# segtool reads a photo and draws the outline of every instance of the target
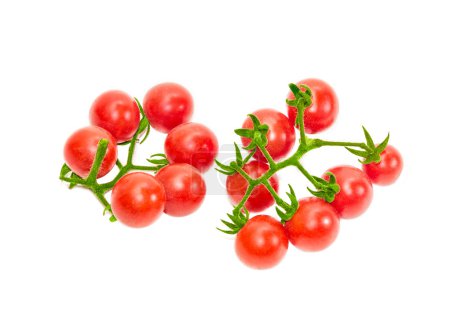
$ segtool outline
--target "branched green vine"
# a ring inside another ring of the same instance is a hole
[[[312,103],[312,92],[308,86],[302,85],[288,84],[295,98],[291,100],[287,99],[285,103],[297,109],[296,123],[300,134],[299,144],[295,152],[289,157],[277,163],[273,160],[266,148],[268,142],[267,135],[269,128],[267,124],[262,124],[255,115],[248,114],[253,123],[253,129],[236,129],[235,133],[239,136],[251,139],[250,144],[243,148],[251,152],[243,159],[242,153],[235,142],[235,148],[236,160],[226,165],[216,159],[216,170],[228,176],[238,173],[248,182],[248,187],[242,199],[234,208],[232,214],[227,214],[231,222],[221,220],[229,230],[218,229],[224,232],[232,234],[237,233],[245,224],[248,219],[248,212],[244,206],[255,187],[261,184],[267,188],[275,200],[277,213],[283,223],[291,219],[298,208],[298,201],[291,184],[287,194],[289,202],[284,201],[270,185],[269,180],[278,171],[287,167],[294,167],[308,179],[314,188],[306,187],[312,195],[323,199],[328,202],[332,202],[340,189],[335,177],[332,173],[328,173],[328,180],[310,174],[301,163],[301,158],[310,151],[326,146],[337,146],[344,147],[351,153],[361,158],[360,162],[364,164],[381,161],[380,155],[387,146],[389,139],[389,134],[377,147],[367,130],[363,127],[364,134],[366,142],[331,141],[308,137],[305,132],[304,119],[304,112]],[[254,179],[249,176],[243,168],[257,150],[261,150],[269,165],[269,170],[258,178]]]
[[[105,194],[112,189],[119,179],[131,171],[157,171],[168,164],[165,154],[156,154],[152,155],[147,160],[151,165],[150,166],[134,165],[133,160],[136,144],[138,143],[142,144],[147,138],[150,132],[151,127],[144,113],[141,105],[137,99],[135,99],[141,112],[141,118],[138,129],[132,139],[118,145],[129,145],[126,163],[123,164],[120,160],[116,160],[116,165],[119,171],[115,177],[111,181],[104,183],[98,183],[97,176],[99,170],[107,151],[108,143],[108,139],[101,139],[98,144],[96,153],[93,164],[90,170],[89,174],[86,178],[82,178],[72,171],[67,164],[64,163],[61,169],[59,179],[69,184],[70,189],[77,186],[91,190],[104,207],[103,214],[109,213],[111,222],[117,221],[112,212],[110,203],[106,199]],[[138,139],[144,131],[145,133],[141,140]]]

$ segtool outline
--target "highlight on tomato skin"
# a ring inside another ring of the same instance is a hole
[[[336,119],[339,111],[339,102],[335,92],[329,84],[322,80],[314,78],[311,78],[302,80],[297,83],[297,86],[306,85],[311,89],[312,95],[312,103],[309,107],[305,109],[304,116],[305,133],[314,134],[323,131],[330,127]],[[287,106],[289,121],[294,127],[297,114],[297,109],[291,106]],[[291,91],[287,94],[287,99],[291,100],[295,98]]]
[[[324,179],[329,180],[328,171],[335,175],[337,183],[340,187],[340,191],[335,196],[334,201],[330,203],[336,210],[341,218],[348,219],[356,218],[364,213],[368,208],[373,198],[373,190],[372,183],[367,175],[361,170],[352,166],[339,166],[327,170],[323,176]]]
[[[256,186],[245,203],[245,208],[251,212],[260,212],[272,206],[275,202],[273,197],[264,185],[261,184]],[[245,194],[248,187],[248,181],[238,173],[232,175],[227,177],[226,184],[227,193],[232,204],[235,205],[241,201]],[[263,175],[270,169],[267,163],[255,160],[253,160],[244,165],[243,169],[251,178],[255,179]],[[276,192],[278,192],[279,185],[278,176],[274,175],[269,179],[269,183]]]
[[[166,199],[164,212],[170,216],[181,217],[189,215],[195,212],[202,205],[206,192],[206,185],[200,172],[192,166],[188,164],[170,164],[159,170],[155,177],[164,187],[166,195]]]
[[[269,126],[269,130],[267,134],[268,143],[266,148],[270,155],[275,160],[279,160],[286,156],[291,150],[295,143],[295,129],[290,123],[288,118],[282,113],[276,110],[268,108],[255,111],[253,113],[261,123]],[[253,122],[248,116],[243,123],[242,128],[247,129],[253,129]],[[260,150],[258,149],[254,155],[254,158],[261,161],[266,161],[266,159]],[[243,146],[249,145],[251,141],[249,138],[241,137]]]
[[[98,145],[101,139],[109,140],[106,154],[101,164],[100,169],[97,175],[97,178],[101,178],[111,171],[116,162],[118,154],[116,140],[108,131],[96,126],[87,126],[76,131],[70,135],[65,144],[64,149],[64,159],[71,170],[79,176],[83,178],[87,178],[93,165]]]
[[[291,219],[286,222],[284,227],[287,233],[290,243],[291,243],[300,250],[313,252],[325,249],[333,243],[337,237],[340,223],[338,215],[334,207],[322,199],[314,197],[310,197],[299,200],[299,204],[298,209]]]
[[[373,183],[379,185],[384,186],[392,184],[398,179],[402,171],[403,167],[403,161],[402,157],[400,153],[394,146],[388,145],[385,149],[380,155],[381,161],[378,163],[363,164],[362,169],[368,176]]]
[[[193,113],[194,104],[192,96],[186,88],[176,83],[166,82],[157,85],[148,90],[143,100],[143,107],[145,114],[153,128],[163,133],[168,133],[177,126],[190,121]]]
[[[125,225],[136,228],[146,227],[158,219],[161,215],[164,209],[166,199],[164,187],[157,179],[148,173],[140,172],[134,172],[125,175],[117,182],[113,188],[111,196],[111,208],[114,215],[117,219]]]
[[[130,140],[133,137],[139,126],[140,120],[140,111],[135,99],[123,91],[116,90],[112,90],[103,93],[96,98],[91,107],[90,112],[90,120],[92,125],[98,126],[106,130],[120,143]]]
[[[267,269],[276,266],[283,259],[287,252],[289,243],[287,236],[282,224],[273,217],[266,215],[257,215],[250,219],[238,233],[235,240],[235,250],[238,257],[244,264],[252,268],[259,269]]]

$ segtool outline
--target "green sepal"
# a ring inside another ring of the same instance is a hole
[[[236,159],[236,162],[239,167],[242,167],[243,165],[243,159],[242,154],[237,144],[235,143],[234,143]]]
[[[159,171],[161,169],[169,164],[169,162],[165,154],[157,153],[159,154],[155,154],[151,155],[149,159],[146,159],[148,162],[156,166],[155,172]],[[160,158],[155,158],[155,157],[159,157]]]
[[[227,214],[228,218],[232,221],[230,222],[225,220],[221,220],[221,222],[230,230],[219,229],[221,228],[215,228],[218,230],[227,234],[234,234],[238,233],[247,222],[249,218],[249,214],[248,210],[244,207],[241,208],[235,207],[232,212],[232,214],[228,213]],[[244,212],[241,211],[243,210]]]
[[[370,149],[375,149],[375,145],[371,136],[364,126],[362,126],[367,145]]]
[[[235,129],[234,132],[239,136],[247,138],[253,138],[254,131],[250,129]]]
[[[113,215],[112,214],[109,218],[109,220],[112,224],[113,223],[117,221],[117,218]]]
[[[70,178],[82,179],[81,177],[76,174],[77,173],[72,172],[70,176]],[[69,189],[73,189],[77,184],[78,183],[71,182],[69,185]]]
[[[290,200],[290,204],[286,204],[284,201],[282,204],[277,204],[280,206],[276,206],[276,211],[281,220],[282,223],[289,221],[296,212],[299,204],[295,192],[290,184],[289,185],[289,192],[286,192],[286,194]]]
[[[216,159],[215,158],[215,162],[218,167],[219,168],[215,168],[216,170],[217,171],[221,173],[230,176],[228,175],[232,175],[236,173],[236,170],[230,166],[228,165],[226,165],[220,162]]]
[[[65,177],[70,171],[71,173],[71,170],[67,164],[65,163],[64,163],[61,169],[60,173],[60,177]]]

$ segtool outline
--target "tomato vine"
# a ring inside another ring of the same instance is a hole
[[[105,196],[123,176],[132,171],[138,170],[143,171],[152,171],[156,172],[169,163],[165,155],[160,153],[151,155],[147,160],[152,166],[136,165],[133,162],[136,144],[138,143],[142,144],[147,138],[150,132],[151,127],[139,101],[135,98],[139,108],[141,115],[138,129],[133,136],[131,140],[117,144],[125,146],[128,145],[128,152],[125,164],[118,160],[116,161],[116,165],[119,171],[111,181],[103,183],[98,183],[97,176],[99,170],[107,151],[108,143],[108,139],[101,139],[98,144],[94,160],[88,176],[86,178],[82,178],[72,171],[65,162],[60,171],[59,179],[65,182],[69,183],[69,189],[79,186],[88,189],[94,194],[104,207],[103,214],[109,213],[111,222],[117,221],[112,212],[111,206]],[[139,140],[139,136],[145,132],[144,136]]]
[[[363,127],[366,142],[329,141],[307,136],[305,131],[304,112],[312,103],[312,91],[307,85],[288,84],[295,98],[286,100],[287,105],[297,109],[296,123],[299,127],[300,137],[298,147],[290,157],[278,162],[274,160],[266,148],[268,143],[267,134],[270,126],[261,123],[255,115],[248,114],[253,123],[253,129],[236,129],[235,133],[239,136],[250,139],[251,143],[244,147],[250,153],[244,158],[239,147],[235,142],[235,160],[226,165],[217,160],[215,161],[217,166],[216,170],[228,176],[238,173],[248,182],[248,187],[240,202],[234,206],[232,213],[226,214],[231,221],[221,220],[228,229],[217,228],[224,233],[235,234],[239,232],[249,219],[249,212],[244,206],[255,187],[261,184],[265,186],[275,200],[277,213],[283,223],[291,219],[298,209],[298,202],[295,192],[290,184],[287,194],[289,201],[285,201],[270,185],[269,180],[278,171],[287,167],[293,167],[299,170],[308,180],[314,188],[307,187],[308,191],[313,195],[324,200],[329,203],[333,201],[340,188],[336,181],[336,177],[332,173],[328,173],[328,180],[310,174],[301,163],[301,158],[312,150],[327,146],[337,146],[344,147],[351,153],[359,157],[362,165],[381,161],[381,154],[387,146],[389,139],[389,135],[377,146],[368,131]],[[258,178],[251,178],[242,168],[259,149],[266,159],[270,169]]]

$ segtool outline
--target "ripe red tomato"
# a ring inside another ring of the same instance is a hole
[[[256,186],[250,195],[244,206],[251,212],[259,212],[273,205],[275,201],[270,193],[264,185],[261,184]],[[226,184],[227,192],[233,205],[239,204],[245,194],[248,187],[248,183],[240,174],[236,173],[227,177]],[[269,169],[269,166],[263,162],[254,160],[244,165],[243,169],[251,178],[255,179],[266,173]],[[269,179],[269,182],[273,189],[278,192],[279,182],[276,174]]]
[[[335,200],[330,204],[334,207],[341,218],[354,218],[364,213],[371,203],[373,196],[373,189],[372,184],[368,176],[364,172],[357,168],[350,166],[339,166],[326,171],[332,173],[336,176],[336,180],[340,187],[340,191],[335,196]],[[324,174],[323,178],[329,180],[328,175]]]
[[[207,171],[213,164],[218,151],[218,144],[217,139],[213,132],[210,129],[203,125],[198,123],[185,123],[174,128],[167,136],[165,142],[165,153],[170,163],[186,163],[192,165],[202,172]]]
[[[130,140],[138,129],[140,121],[140,113],[139,108],[135,100],[125,92],[116,90],[112,90],[104,93],[97,97],[93,103],[90,110],[90,120],[92,125],[98,126],[110,132],[119,143]]]
[[[321,80],[312,78],[303,80],[297,83],[297,86],[306,85],[311,89],[312,95],[312,103],[304,112],[304,118],[305,132],[312,134],[325,130],[334,122],[337,116],[339,108],[337,96],[331,86]],[[288,115],[291,125],[295,125],[297,109],[288,105]],[[289,99],[295,99],[294,95],[290,91],[287,97]]]
[[[131,227],[144,227],[150,225],[160,216],[164,209],[165,201],[165,193],[163,185],[151,175],[143,172],[134,172],[124,176],[117,182],[113,188],[111,198],[111,209],[116,218],[124,224]]]
[[[80,129],[73,133],[66,141],[64,149],[64,156],[66,163],[72,171],[84,179],[88,176],[94,161],[97,150],[98,143],[102,139],[108,140],[108,144],[107,151],[99,170],[97,177],[98,178],[105,176],[114,166],[117,159],[117,146],[116,141],[112,135],[108,131],[96,126],[89,126]]]
[[[315,197],[312,197],[299,200],[299,206],[297,211],[291,219],[285,223],[285,228],[289,239],[292,244],[298,248],[305,251],[317,251],[325,249],[334,242],[338,234],[339,228],[339,219],[335,210],[330,204],[323,200]]]
[[[403,163],[401,155],[397,149],[392,146],[388,145],[385,149],[381,154],[381,160],[379,163],[363,164],[363,170],[368,176],[374,184],[383,185],[389,185],[395,182],[399,177],[403,167]]]
[[[265,269],[270,268],[276,265],[282,260],[286,253],[288,248],[288,239],[285,231],[281,223],[272,217],[267,215],[257,215],[249,220],[238,233],[235,242],[235,249],[238,257],[243,263],[250,267],[258,269]]]
[[[295,131],[293,127],[286,116],[280,112],[272,109],[261,109],[252,113],[260,120],[261,124],[266,124],[269,126],[269,130],[267,134],[268,142],[266,149],[274,160],[278,160],[284,157],[289,153],[293,146],[295,141]],[[243,124],[242,128],[251,129],[253,128],[253,122],[248,116]],[[259,149],[255,153],[254,157],[259,160],[266,161],[266,159]],[[242,137],[242,144],[245,146],[250,145],[251,139]]]
[[[156,175],[156,179],[160,181],[164,187],[166,195],[166,200],[164,212],[169,215],[179,217],[189,215],[198,209],[202,203],[206,192],[206,186],[201,174],[197,169],[188,164],[171,164],[161,169]]]
[[[161,132],[167,133],[177,126],[190,121],[193,111],[193,100],[191,94],[181,85],[174,83],[162,83],[151,88],[146,94],[143,101],[143,105],[144,111],[152,127]]]

